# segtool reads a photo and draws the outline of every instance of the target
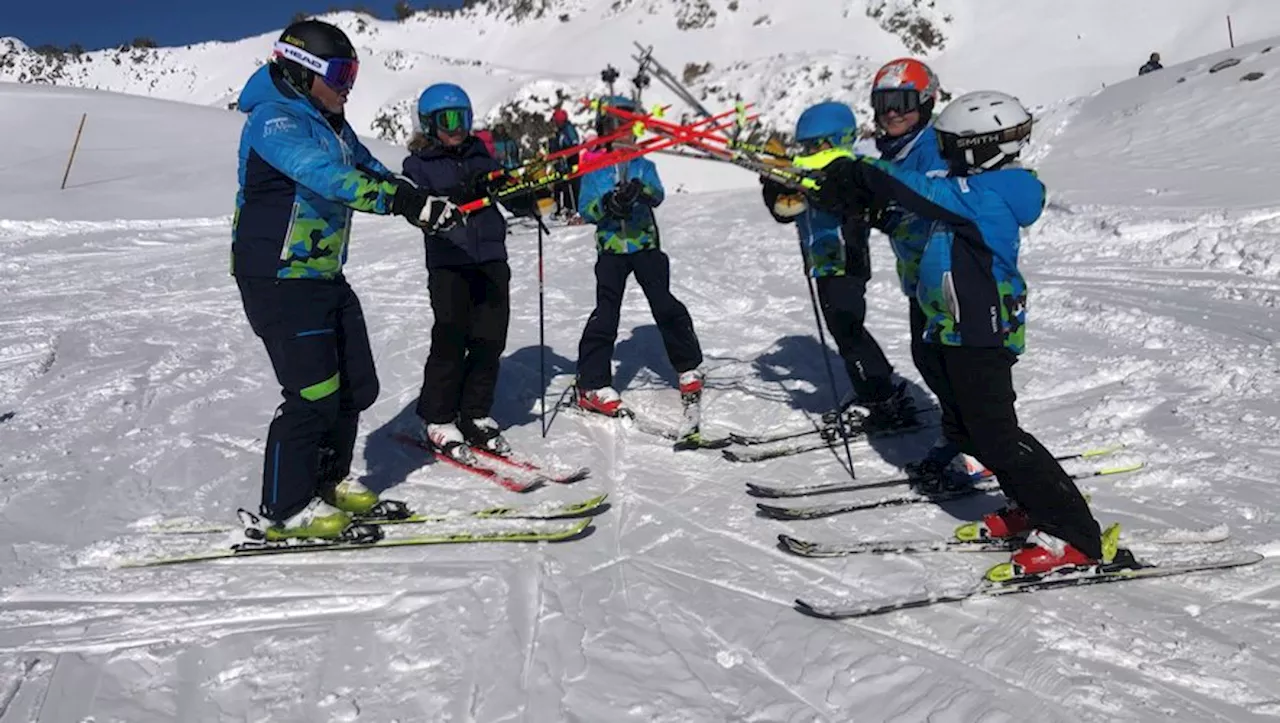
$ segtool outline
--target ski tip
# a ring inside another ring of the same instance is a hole
[[[508,478],[506,479],[495,479],[501,486],[513,492],[524,494],[540,488],[544,486],[546,481],[546,477],[537,477],[530,481],[524,482]]]
[[[608,494],[602,494],[582,501],[582,502],[565,507],[566,516],[586,515],[592,517],[601,514],[609,509],[611,505],[607,504]]]
[[[740,462],[745,461],[734,450],[726,449],[722,449],[721,452],[725,459],[732,462]]]
[[[1086,459],[1114,454],[1125,449],[1126,445],[1123,443],[1118,443],[1087,450],[1079,454],[1081,459]]]
[[[552,477],[551,480],[559,484],[569,484],[587,479],[591,476],[591,470],[586,467],[581,467],[567,474],[556,477]]]
[[[1139,461],[1129,464],[1101,469],[1096,472],[1096,476],[1103,476],[1121,474],[1137,471],[1143,469],[1146,465],[1145,461]]]
[[[834,619],[837,617],[826,613],[819,608],[801,599],[797,598],[793,604],[794,609],[803,614],[820,619]]]
[[[761,503],[757,503],[757,511],[760,516],[776,519],[792,519],[795,517],[788,508]]]
[[[771,490],[751,482],[746,482],[747,492],[751,496],[774,499],[778,497],[778,495],[774,494]]]
[[[585,517],[564,530],[564,532],[549,540],[555,542],[562,542],[579,539],[593,533],[595,529],[592,525],[595,517]]]

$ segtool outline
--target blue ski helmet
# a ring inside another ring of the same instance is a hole
[[[452,132],[461,129],[469,133],[473,123],[473,112],[470,98],[461,87],[451,83],[439,83],[427,87],[419,97],[417,110],[420,130],[433,135],[438,130]]]
[[[625,124],[624,120],[606,112],[602,107],[597,110],[595,122],[596,133],[601,136],[609,135]],[[640,111],[639,105],[629,97],[615,96],[603,96],[599,101],[600,106],[612,106],[629,112],[636,113]]]
[[[856,118],[853,110],[846,104],[834,101],[826,101],[812,106],[805,110],[798,119],[795,134],[796,141],[805,144],[827,140],[834,146],[850,145],[856,138]]]

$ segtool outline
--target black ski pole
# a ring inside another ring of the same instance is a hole
[[[817,329],[833,402],[833,406],[839,415],[839,399],[836,395],[835,377],[830,357],[828,350],[813,279],[809,272],[808,263],[805,264],[806,279]],[[848,433],[844,424],[840,423],[838,427],[842,438],[851,478],[856,478],[853,465]]]
[[[540,415],[541,433],[544,440],[547,435],[546,404],[547,383],[545,366],[546,358],[545,333],[544,294],[544,249],[543,245],[544,233],[551,233],[546,227],[541,216],[535,211],[538,227],[538,242],[537,247],[538,267],[539,303],[539,341],[540,363]]]

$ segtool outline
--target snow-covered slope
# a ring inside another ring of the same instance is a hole
[[[1075,114],[1065,132],[1050,141],[1063,147],[1042,165],[1049,178],[1073,203],[1137,203],[1181,209],[1230,206],[1269,206],[1275,204],[1274,169],[1280,160],[1280,149],[1272,142],[1276,92],[1280,85],[1280,46],[1272,38],[1188,61],[1101,91]]]
[[[121,557],[203,542],[137,534],[139,519],[186,514],[223,522],[256,500],[262,437],[277,399],[274,380],[226,270],[237,117],[234,113],[95,93],[3,87],[0,102],[21,99],[22,115],[0,115],[4,177],[0,206],[0,629],[0,721],[763,721],[1266,721],[1280,716],[1280,565],[1280,455],[1279,206],[1247,174],[1280,147],[1280,127],[1250,124],[1248,144],[1193,130],[1236,127],[1237,114],[1270,115],[1273,54],[1249,46],[1239,66],[1207,76],[1200,60],[1056,108],[1038,125],[1038,158],[1054,198],[1024,247],[1030,295],[1029,351],[1015,369],[1021,421],[1055,451],[1128,443],[1116,462],[1146,459],[1145,471],[1086,483],[1098,518],[1136,528],[1230,526],[1224,549],[1261,549],[1270,559],[1236,572],[1052,592],[911,611],[850,624],[815,621],[791,610],[793,597],[871,599],[969,583],[996,557],[954,554],[802,561],[774,547],[780,531],[825,540],[940,536],[1000,502],[992,497],[788,524],[755,518],[743,481],[837,481],[845,472],[824,452],[756,466],[728,464],[712,453],[672,453],[665,443],[598,421],[559,416],[542,442],[535,413],[539,397],[553,401],[571,378],[579,333],[592,304],[590,228],[557,229],[546,242],[548,389],[539,380],[537,238],[525,228],[511,234],[513,318],[495,412],[517,447],[556,463],[591,465],[592,479],[519,497],[422,459],[389,437],[410,426],[431,322],[419,235],[396,219],[357,219],[348,274],[363,299],[383,392],[364,420],[357,457],[369,483],[417,505],[464,507],[612,494],[590,537],[562,545],[409,549],[131,571],[110,568]],[[804,424],[831,403],[792,230],[772,222],[754,192],[675,194],[658,211],[677,293],[690,307],[708,358],[707,432]],[[680,406],[646,303],[634,285],[626,299],[615,382],[642,412],[671,421]],[[906,312],[885,243],[876,239],[868,319],[891,359],[923,396],[909,357]],[[854,446],[859,478],[888,476],[931,443],[929,434]],[[65,193],[55,189],[81,107],[90,113],[85,155]],[[1139,175],[1144,165],[1168,169],[1157,184]],[[188,129],[190,149],[161,128]],[[1186,173],[1175,160],[1177,149],[1195,154]]]
[[[688,78],[712,104],[726,104],[737,94],[760,105],[766,124],[787,130],[803,106],[830,96],[853,102],[866,119],[866,88],[873,70],[889,58],[906,54],[927,54],[952,92],[998,86],[1035,105],[1086,93],[1132,75],[1151,50],[1161,50],[1170,63],[1225,47],[1225,14],[1233,14],[1239,40],[1251,41],[1280,31],[1280,4],[1262,0],[1073,0],[986,0],[979,5],[952,0],[589,0],[501,0],[452,14],[421,13],[400,24],[346,12],[327,16],[351,34],[362,56],[361,79],[348,113],[358,130],[395,142],[405,141],[412,124],[411,101],[427,83],[448,80],[468,87],[479,112],[493,119],[508,102],[543,116],[562,94],[571,98],[602,90],[598,72],[612,62],[630,78],[632,41],[654,46],[657,57]],[[34,53],[16,39],[0,39],[0,80],[74,85],[226,107],[255,66],[267,58],[275,32],[231,43],[206,43],[180,48],[127,48],[56,57]],[[671,100],[655,83],[648,95],[653,102]]]

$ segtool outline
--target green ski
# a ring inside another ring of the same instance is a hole
[[[585,532],[592,522],[592,517],[555,525],[516,529],[443,532],[407,536],[385,537],[379,525],[353,524],[341,540],[293,540],[278,542],[250,540],[230,546],[196,553],[123,562],[120,567],[131,568],[161,566],[233,558],[255,557],[282,554],[332,552],[427,545],[502,542],[554,542],[567,540]]]

